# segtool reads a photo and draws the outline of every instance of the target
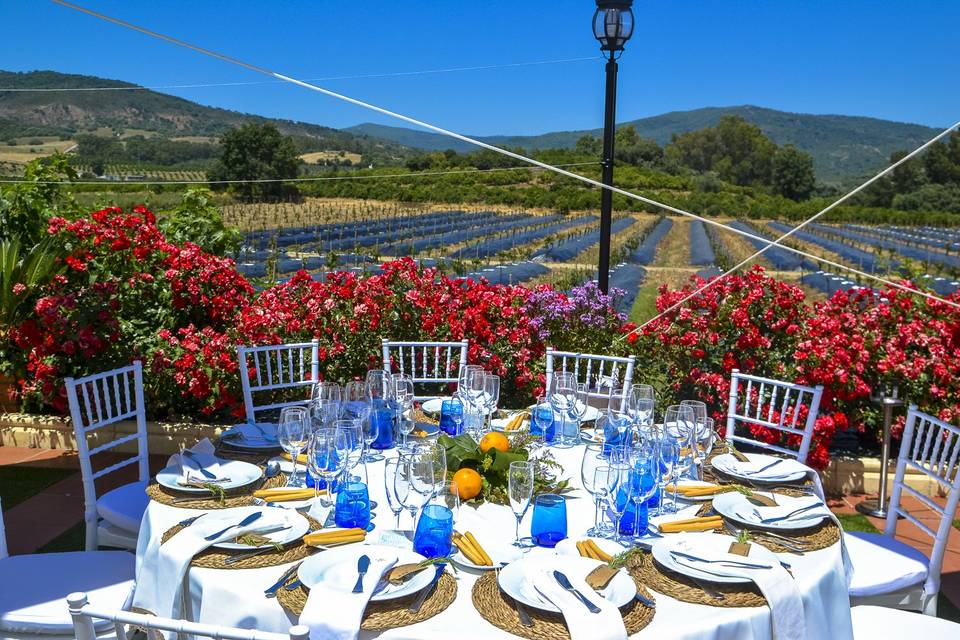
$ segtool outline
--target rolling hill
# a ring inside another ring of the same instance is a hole
[[[73,88],[114,87],[118,90],[98,91],[43,92],[7,92],[0,90],[0,139],[29,136],[68,136],[105,128],[117,131],[131,130],[168,137],[215,137],[234,127],[247,122],[274,122],[282,132],[300,139],[305,150],[328,150],[361,153],[375,152],[399,157],[408,156],[410,151],[392,141],[374,139],[367,135],[297,121],[270,119],[259,116],[203,105],[177,97],[145,89],[138,89],[135,84],[91,76],[64,74],[52,71],[18,72],[0,71],[0,88]]]
[[[670,141],[672,135],[716,125],[722,115],[737,115],[757,125],[777,144],[791,143],[812,155],[818,177],[825,182],[840,183],[878,169],[887,161],[892,150],[916,147],[937,133],[936,129],[920,125],[856,116],[799,114],[748,105],[731,107],[713,107],[667,113],[656,116],[623,122],[620,125],[634,125],[641,136],[653,139],[662,145]],[[411,129],[366,123],[345,130],[391,140],[407,146],[427,150],[442,150],[450,148],[460,151],[470,150],[470,145],[435,134]],[[480,140],[496,145],[537,149],[574,146],[578,138],[585,134],[600,136],[601,129],[552,132],[534,136],[483,136]]]

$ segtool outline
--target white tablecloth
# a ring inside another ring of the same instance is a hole
[[[201,622],[285,633],[295,622],[276,601],[263,596],[263,591],[275,582],[289,565],[262,569],[230,570],[191,568],[187,578],[189,593],[184,610],[190,620]],[[829,548],[803,555],[783,554],[782,558],[790,564],[803,599],[808,638],[852,639],[850,610],[839,544]],[[771,639],[769,608],[729,608],[687,604],[657,593],[657,611],[652,624],[634,637],[703,640],[743,639]],[[439,640],[451,637],[496,639],[515,637],[486,622],[475,610],[471,601],[471,589],[479,575],[460,569],[457,574],[458,592],[455,602],[442,613],[424,622],[375,634],[364,632],[360,637],[435,639]],[[555,451],[555,457],[564,467],[574,489],[567,502],[570,537],[581,535],[593,522],[593,501],[582,488],[580,469],[584,447],[579,447]],[[138,571],[143,551],[152,537],[158,537],[175,524],[198,512],[151,502],[145,514],[138,543]],[[379,504],[374,522],[378,528],[368,535],[368,540],[377,540],[379,531],[394,528],[395,518],[388,508],[384,491],[383,462],[368,465],[371,498]],[[513,535],[515,519],[510,508],[489,504],[482,506],[481,517],[469,517],[471,530],[477,531],[476,522],[484,522],[488,532],[508,537]],[[528,534],[532,508],[524,518],[520,535]],[[553,549],[533,548],[531,554],[553,554]],[[402,527],[411,528],[410,516],[404,514]]]

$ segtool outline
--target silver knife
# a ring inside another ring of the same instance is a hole
[[[783,458],[779,458],[773,462],[766,465],[761,468],[754,471],[750,471],[746,472],[746,475],[754,476],[763,472],[783,462],[784,460]]]
[[[370,565],[370,558],[365,554],[358,559],[357,572],[358,570],[358,577],[352,591],[354,593],[363,593],[363,579]]]
[[[302,561],[296,564],[285,571],[278,581],[269,587],[264,591],[264,595],[269,598],[275,597],[276,593],[284,584],[298,569]]]
[[[576,596],[587,608],[590,612],[595,614],[601,612],[600,608],[589,600],[578,590],[571,584],[567,576],[558,570],[554,570],[553,575],[558,584],[567,591]]]
[[[417,613],[420,609],[427,598],[433,591],[437,583],[444,572],[446,566],[440,563],[436,568],[435,574],[428,585],[423,589],[415,601],[409,606],[408,611],[412,613]]]
[[[206,478],[213,480],[217,480],[217,476],[208,470],[204,468],[194,452],[187,449],[182,449],[180,454],[185,456],[197,464],[199,472]]]
[[[257,511],[247,516],[240,522],[229,526],[219,531],[205,537],[205,540],[210,541],[215,540],[231,529],[238,527],[243,527],[251,524],[262,516],[263,512]]]

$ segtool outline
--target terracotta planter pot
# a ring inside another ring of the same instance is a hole
[[[11,393],[17,388],[16,381],[13,377],[4,374],[0,374],[0,413],[14,413],[20,411],[20,406],[19,401],[11,397]]]

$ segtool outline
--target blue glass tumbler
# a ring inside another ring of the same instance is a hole
[[[453,530],[453,513],[451,509],[443,505],[429,504],[422,509],[414,534],[413,545],[415,551],[428,558],[444,557],[450,554],[452,547],[451,541]]]
[[[566,502],[563,497],[555,494],[542,494],[535,497],[531,528],[531,535],[539,546],[553,548],[560,540],[567,538],[567,519]]]
[[[395,445],[394,436],[394,422],[396,413],[393,407],[388,402],[381,400],[375,400],[373,404],[373,408],[370,419],[374,424],[370,427],[375,429],[376,436],[371,444],[371,448],[378,450],[392,449]]]
[[[367,485],[361,482],[348,482],[342,486],[337,494],[335,509],[335,522],[338,527],[366,529],[371,521],[370,503]]]
[[[464,410],[463,404],[459,400],[447,399],[442,402],[439,428],[448,435],[453,436],[459,435],[463,432]]]

